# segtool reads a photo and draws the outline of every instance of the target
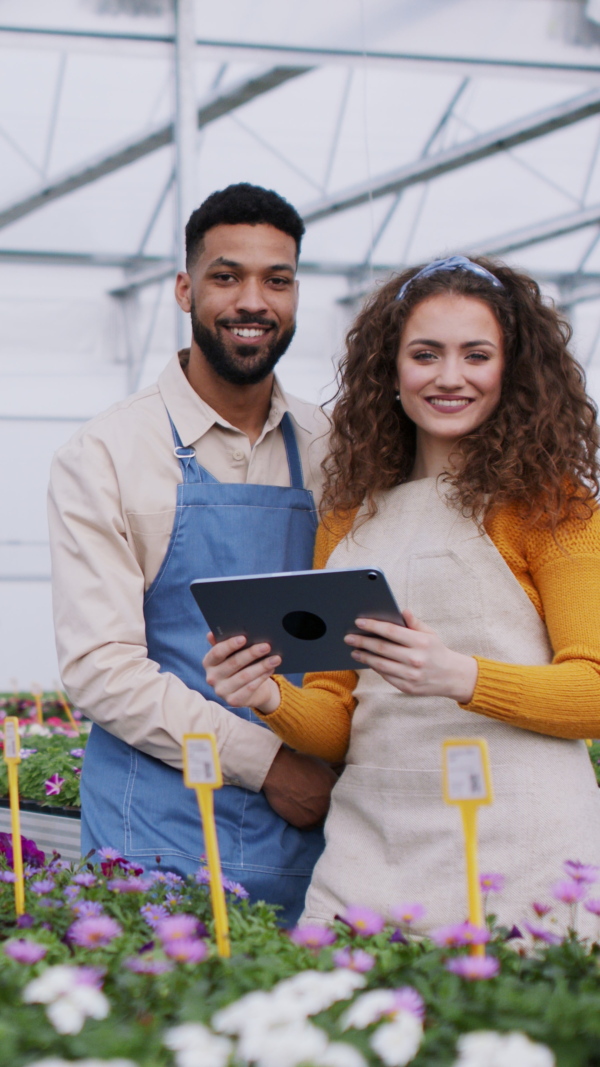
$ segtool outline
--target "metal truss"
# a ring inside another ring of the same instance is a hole
[[[594,205],[574,212],[552,218],[530,226],[483,241],[466,249],[467,254],[474,255],[505,255],[529,246],[563,236],[600,223],[600,205]]]
[[[305,206],[302,212],[305,222],[310,223],[367,202],[372,199],[395,193],[412,185],[427,181],[566,127],[600,113],[600,89],[596,89],[482,134],[422,160],[418,160]]]
[[[0,229],[60,198],[67,195],[132,163],[173,142],[174,138],[174,124],[170,123],[156,129],[139,140],[125,144],[109,153],[71,170],[25,197],[0,209]],[[223,92],[215,94],[200,106],[197,113],[197,129],[202,128],[235,110],[252,100],[309,71],[310,67],[277,67],[242,81]]]

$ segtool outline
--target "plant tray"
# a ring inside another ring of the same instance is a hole
[[[79,809],[47,808],[33,802],[21,801],[21,836],[34,840],[39,848],[49,855],[55,850],[60,853],[62,858],[69,861],[81,859],[81,832],[80,813]],[[6,798],[0,798],[0,832],[11,833],[11,818],[9,802]]]

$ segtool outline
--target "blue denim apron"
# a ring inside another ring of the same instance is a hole
[[[285,412],[281,424],[290,474],[291,488],[264,485],[220,483],[196,462],[194,448],[185,448],[171,422],[183,479],[177,490],[177,508],[169,545],[160,569],[144,598],[148,657],[211,701],[221,702],[206,681],[202,660],[208,648],[207,626],[188,589],[192,579],[306,569],[311,567],[317,519],[312,492],[304,489],[301,462],[290,416]],[[184,875],[195,871],[205,850],[195,792],[184,786],[181,772],[125,743],[95,724],[88,743],[82,777],[82,853],[108,845],[119,849],[126,858],[152,868],[160,864]],[[313,868],[323,848],[322,830],[298,830],[274,812],[263,794],[228,784],[215,793],[215,809],[223,874],[245,885],[252,900],[260,899],[283,906],[283,921],[292,925],[300,914]],[[230,712],[266,728],[248,708],[230,708]]]

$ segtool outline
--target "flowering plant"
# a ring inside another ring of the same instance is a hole
[[[35,701],[22,694],[18,699],[7,696],[0,697],[0,726],[6,715],[15,715],[20,719],[21,761],[19,768],[19,789],[22,800],[35,802],[43,806],[80,807],[79,781],[85,750],[91,724],[82,718],[81,713],[75,709],[73,713],[77,728],[67,719],[64,709],[58,700],[48,695],[42,700],[43,724],[37,722]],[[6,764],[0,758],[0,797],[8,797],[8,778]],[[3,742],[0,735],[0,750]]]
[[[556,874],[584,891],[561,890],[549,904],[532,903],[530,926],[549,935],[525,942],[518,932],[494,927],[482,932],[464,921],[432,931],[430,939],[412,937],[410,924],[424,913],[422,905],[398,901],[392,924],[365,908],[349,908],[330,928],[279,929],[274,910],[263,903],[250,904],[242,887],[224,878],[231,929],[232,959],[220,959],[216,953],[206,870],[185,880],[156,862],[146,871],[108,848],[101,850],[98,865],[68,865],[55,855],[26,868],[26,913],[15,921],[12,875],[5,852],[0,857],[0,1067],[65,1067],[73,1062],[93,1067],[112,1062],[113,1067],[278,1067],[464,1067],[597,1067],[600,1042],[600,944],[579,940],[572,926],[575,905],[596,917],[597,871],[570,860]],[[484,945],[485,956],[471,955],[473,945]]]

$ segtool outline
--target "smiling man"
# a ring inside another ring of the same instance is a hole
[[[169,362],[156,384],[130,397],[86,425],[54,458],[50,491],[50,519],[57,645],[64,684],[72,699],[93,721],[82,777],[82,852],[112,846],[133,863],[188,873],[196,870],[204,850],[195,795],[182,784],[181,742],[185,733],[210,732],[216,734],[226,786],[214,798],[224,876],[246,886],[252,897],[282,905],[285,922],[295,922],[323,840],[319,829],[336,776],[323,763],[290,751],[246,709],[232,709],[221,703],[207,684],[201,662],[208,648],[207,629],[188,588],[194,578],[310,568],[327,423],[319,409],[284,394],[272,371],[293,338],[298,297],[296,267],[304,226],[296,211],[274,192],[242,183],[213,194],[192,215],[186,228],[187,268],[177,276],[175,295],[180,307],[191,315],[192,343]]]

